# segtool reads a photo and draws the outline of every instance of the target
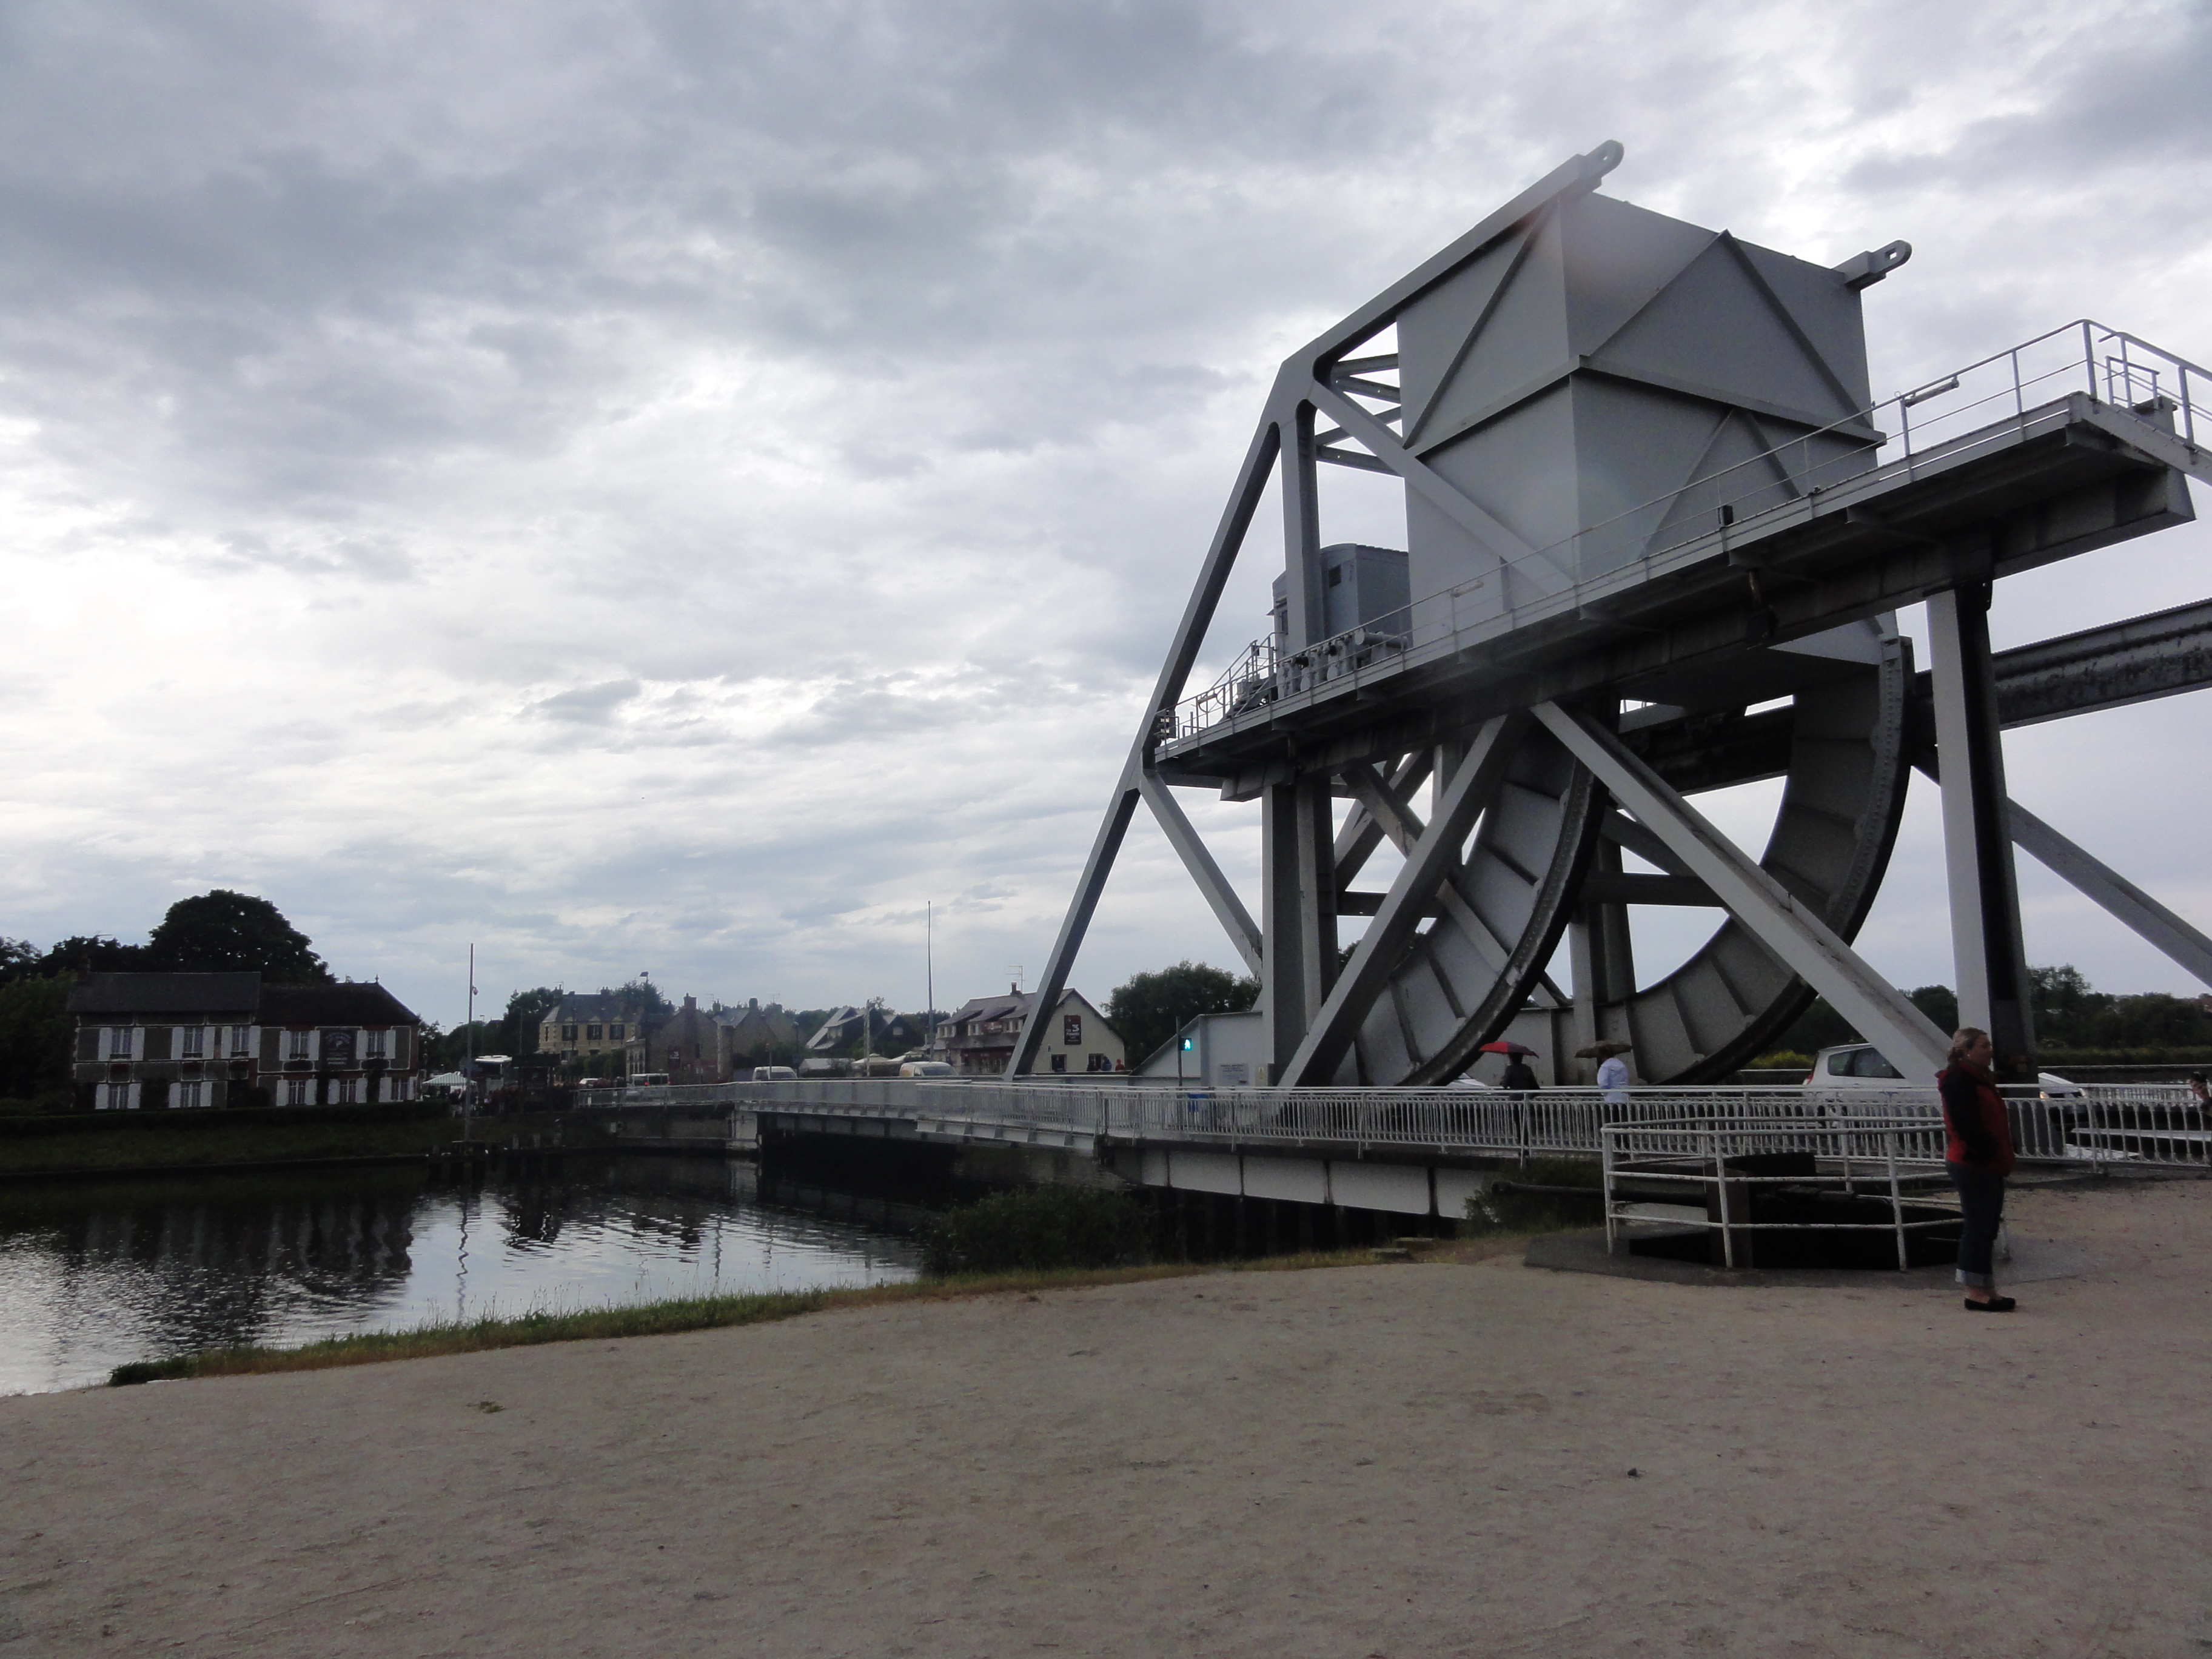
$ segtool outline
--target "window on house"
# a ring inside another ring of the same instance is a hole
[[[111,1059],[128,1059],[131,1057],[133,1044],[133,1027],[112,1028],[110,1033],[109,1055]]]
[[[104,1093],[103,1109],[128,1109],[131,1103],[130,1097],[131,1085],[126,1083],[112,1083],[103,1085]]]
[[[370,1030],[364,1033],[365,1043],[365,1058],[371,1060],[383,1060],[387,1058],[387,1047],[388,1033],[382,1030]]]
[[[251,1027],[245,1025],[234,1025],[230,1030],[230,1053],[234,1055],[242,1056],[250,1054],[250,1042]]]
[[[306,1060],[311,1057],[310,1051],[312,1033],[307,1030],[293,1030],[289,1033],[288,1059]]]
[[[358,1103],[358,1079],[349,1076],[339,1079],[338,1097],[339,1103],[350,1104]]]
[[[603,1037],[603,1027],[599,1024],[588,1024],[586,1029],[586,1037],[587,1041],[600,1041]]]
[[[1054,1053],[1050,1057],[1050,1070],[1056,1073],[1065,1073],[1067,1068],[1066,1054]]]
[[[286,1080],[285,1104],[289,1106],[303,1106],[308,1103],[308,1079],[302,1078],[292,1078]]]
[[[561,1028],[561,1036],[564,1042],[573,1042],[578,1039],[578,1026],[574,1024],[565,1024]]]
[[[200,1081],[184,1081],[177,1085],[175,1105],[180,1109],[198,1109],[204,1105],[204,1091],[206,1085]]]
[[[625,1037],[625,1023],[614,1023],[609,1026],[609,1034],[611,1040],[621,1041]]]
[[[180,1059],[199,1059],[204,1055],[205,1028],[195,1026],[180,1027]]]

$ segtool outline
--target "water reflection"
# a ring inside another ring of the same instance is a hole
[[[712,1160],[571,1155],[553,1170],[440,1180],[416,1169],[212,1176],[0,1188],[0,1393],[44,1390],[100,1382],[115,1364],[233,1342],[295,1343],[347,1332],[407,1326],[426,1319],[601,1305],[659,1297],[883,1282],[914,1277],[917,1254],[908,1237],[920,1208],[879,1196],[856,1198],[799,1182],[761,1181],[754,1164]]]

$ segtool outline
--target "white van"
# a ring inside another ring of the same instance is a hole
[[[904,1061],[899,1066],[898,1075],[902,1078],[950,1078],[957,1075],[954,1067],[945,1061],[924,1060]]]
[[[790,1066],[776,1065],[754,1066],[750,1080],[756,1082],[797,1081],[797,1073]]]

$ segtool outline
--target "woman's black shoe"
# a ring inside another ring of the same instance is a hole
[[[1964,1299],[1966,1310],[2000,1313],[2013,1311],[2017,1305],[2015,1298],[2004,1296],[1996,1296],[1986,1300]]]

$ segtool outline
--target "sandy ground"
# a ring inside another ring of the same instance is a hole
[[[2203,1266],[2212,1246],[2212,1183],[2025,1195],[2014,1226],[2091,1251],[2087,1273],[2028,1287],[2009,1318],[1966,1316],[1953,1291],[1881,1279],[1832,1290],[1689,1286],[1544,1272],[1513,1261],[1240,1275],[819,1316],[754,1329],[0,1401],[0,1656],[159,1652],[304,1655],[1065,1654],[1443,1655],[2198,1655],[2212,1650],[2212,1356]]]

